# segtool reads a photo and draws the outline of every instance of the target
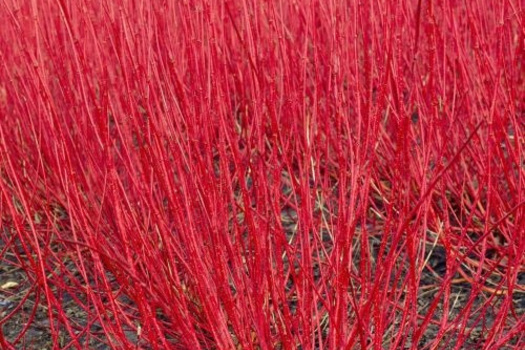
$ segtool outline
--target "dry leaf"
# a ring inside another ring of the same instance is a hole
[[[0,289],[8,289],[15,288],[19,286],[19,282],[9,281],[0,286]]]

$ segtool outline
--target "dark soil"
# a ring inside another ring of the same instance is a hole
[[[56,316],[54,312],[55,326],[60,330],[58,338],[52,339],[50,328],[49,312],[42,294],[37,293],[34,277],[21,268],[12,252],[6,250],[0,257],[0,327],[6,341],[12,343],[18,338],[15,349],[54,349],[73,348],[104,350],[110,349],[109,342],[99,323],[92,320],[88,312],[79,306],[73,297],[65,293],[60,296],[63,307],[70,322],[77,327],[76,334],[86,331],[79,339],[79,344],[73,344],[68,331],[56,321]],[[466,338],[462,349],[482,349],[486,339],[487,331],[495,321],[494,309],[490,307],[482,314],[477,309],[491,298],[491,305],[498,305],[504,297],[485,293],[478,293],[472,304],[463,334]],[[429,269],[425,269],[422,275],[418,303],[418,310],[421,315],[426,315],[439,290],[439,278],[443,276],[446,270],[446,257],[444,249],[438,246],[433,248],[428,260]],[[459,278],[452,286],[449,301],[450,305],[448,319],[450,321],[462,316],[462,311],[467,307],[472,290],[472,286]],[[509,311],[507,324],[511,326],[518,324],[525,314],[525,294],[516,292],[513,298],[514,315]],[[425,349],[438,335],[439,325],[430,323],[418,343],[418,349]],[[450,331],[442,340],[440,349],[454,349],[460,331]],[[148,349],[147,345],[140,342],[135,332],[129,330],[126,335],[130,341],[136,344],[138,349]],[[441,300],[431,321],[440,322],[443,316],[443,301]],[[525,285],[525,274],[521,274],[518,284]],[[403,348],[408,349],[413,345],[409,338]],[[508,344],[515,346],[517,342],[522,340],[515,339]],[[385,344],[384,349],[390,349],[389,344]],[[396,328],[395,323],[392,327],[392,333]],[[130,303],[129,299],[123,302]],[[81,295],[76,299],[82,299]]]
[[[79,303],[85,303],[86,299],[85,295],[77,295],[73,296],[63,291],[59,292],[55,285],[50,284],[51,293],[59,300],[69,323],[72,327],[71,331],[78,336],[78,343],[73,342],[69,332],[55,310],[50,310],[42,292],[37,286],[35,274],[31,272],[30,268],[21,268],[19,261],[28,262],[18,249],[18,259],[11,249],[6,249],[0,257],[0,321],[1,333],[7,342],[15,344],[15,349],[37,349],[41,350],[54,349],[86,349],[103,350],[110,349],[109,342],[99,322],[92,316],[97,314],[93,308],[87,312]],[[128,339],[140,346],[137,335],[130,329],[126,334]],[[74,264],[65,262],[65,265],[73,276],[79,272],[75,270]],[[58,330],[57,337],[53,339],[51,330],[50,315],[52,315],[54,328]],[[130,301],[122,297],[120,301],[129,305]],[[67,281],[68,277],[61,275],[60,280]],[[0,238],[0,247],[6,246]],[[12,244],[9,248],[13,249],[18,244]],[[0,344],[0,349],[4,349],[5,345]]]

